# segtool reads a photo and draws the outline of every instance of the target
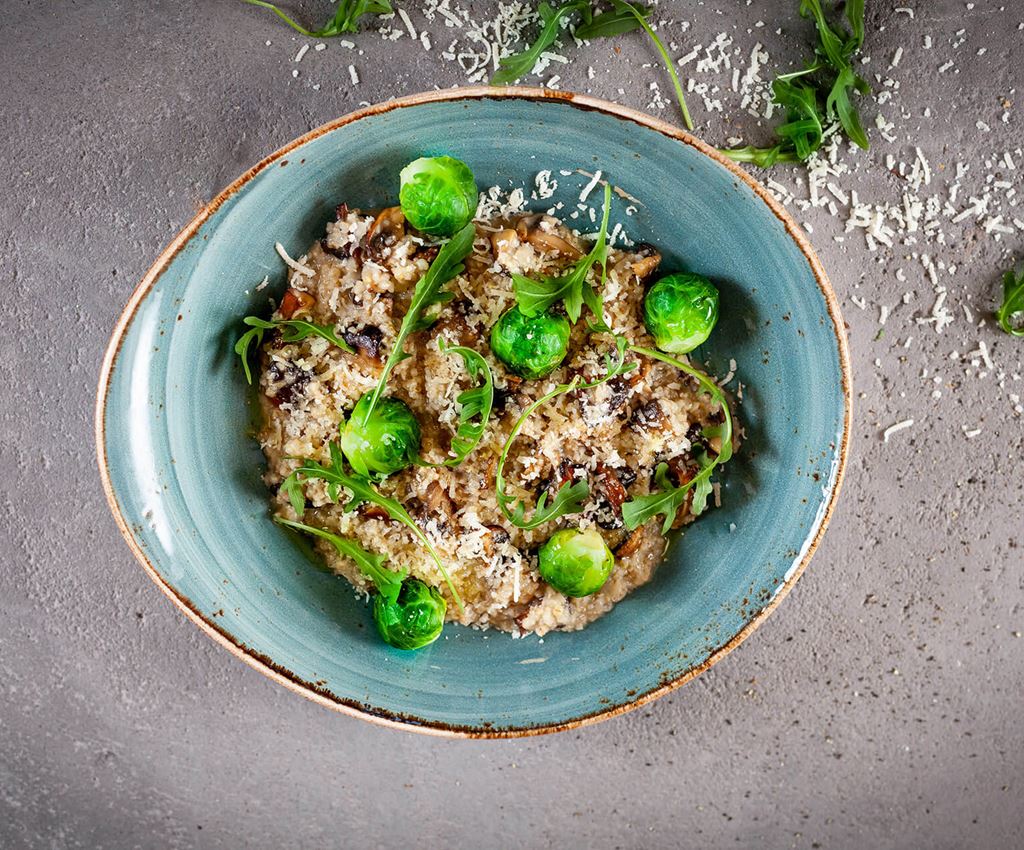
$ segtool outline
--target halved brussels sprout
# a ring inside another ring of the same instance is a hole
[[[570,597],[584,597],[597,592],[604,585],[613,569],[615,561],[614,556],[598,531],[592,528],[585,531],[566,529],[554,533],[539,551],[539,571],[543,579],[556,590]]]
[[[688,353],[706,341],[718,320],[719,302],[719,291],[706,277],[691,273],[677,273],[662,278],[653,285],[647,293],[644,302],[644,320],[648,331],[654,338],[658,348],[669,353],[682,354]]]
[[[567,354],[571,327],[567,318],[550,312],[541,313],[533,317],[526,317],[515,305],[504,313],[493,326],[491,333],[491,347],[494,354],[511,371],[528,380],[534,380],[545,376],[559,366]]]
[[[439,637],[443,628],[446,609],[446,603],[438,590],[415,578],[407,578],[402,584],[397,599],[391,603],[383,594],[377,594],[374,599],[373,616],[380,634],[387,643],[399,649],[408,650],[418,649],[431,643]]]
[[[421,442],[421,431],[416,417],[405,403],[396,398],[386,397],[378,401],[368,420],[364,422],[364,416],[372,393],[367,393],[357,403],[341,435],[340,446],[353,471],[365,477],[377,476],[383,477],[409,467],[419,454]]]
[[[450,237],[469,223],[475,214],[478,201],[476,184],[472,172],[464,162],[447,156],[417,159],[405,167],[400,173],[400,202],[403,213],[410,224],[420,231],[442,237]]]

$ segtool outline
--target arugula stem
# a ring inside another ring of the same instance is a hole
[[[735,162],[745,162],[766,167],[778,162],[798,162],[799,158],[795,151],[783,149],[779,146],[767,148],[760,148],[751,146],[741,148],[719,149],[719,152]]]
[[[606,355],[608,370],[604,376],[591,382],[581,383],[578,375],[569,384],[559,384],[547,394],[531,403],[523,412],[512,428],[500,454],[495,473],[496,498],[503,515],[516,526],[525,530],[532,530],[547,522],[564,515],[581,512],[583,500],[589,495],[589,486],[585,480],[571,485],[567,483],[560,488],[549,506],[546,502],[546,493],[542,494],[530,519],[526,519],[523,501],[518,501],[514,508],[509,508],[513,498],[506,493],[503,471],[510,449],[525,422],[539,407],[558,396],[576,389],[583,390],[595,388],[616,376],[636,369],[636,364],[625,365],[624,360],[627,345],[624,337],[616,336],[618,360],[614,365],[610,355]]]
[[[387,559],[386,555],[376,554],[365,549],[355,541],[313,526],[275,516],[274,520],[277,524],[321,538],[332,544],[339,554],[352,560],[363,575],[372,581],[377,591],[393,602],[397,597],[403,581],[408,573],[406,569],[390,570],[383,566]]]
[[[345,511],[353,510],[364,501],[382,507],[390,517],[408,527],[433,560],[447,585],[460,612],[465,612],[461,598],[433,544],[401,503],[397,500],[379,493],[367,479],[344,472],[342,464],[342,454],[336,443],[330,443],[332,464],[329,468],[316,461],[303,460],[301,464],[291,475],[300,478],[328,481],[328,494],[332,501],[337,502],[340,495],[339,488],[343,488],[352,494],[352,499],[343,507]]]
[[[632,13],[642,27],[650,37],[661,56],[665,66],[672,80],[679,106],[684,119],[685,126],[690,131],[694,130],[694,125],[688,110],[680,80],[675,70],[673,62],[663,43],[644,17],[631,3],[625,2],[621,4]]]
[[[451,441],[452,456],[439,463],[428,462],[420,458],[416,464],[430,468],[457,467],[476,449],[484,435],[492,411],[494,394],[492,372],[485,358],[473,348],[447,344],[443,338],[438,338],[438,348],[444,354],[457,354],[462,357],[468,375],[471,380],[480,379],[482,383],[459,394],[455,400],[461,407],[459,414],[459,423]]]
[[[723,414],[723,423],[720,436],[720,450],[712,462],[702,468],[690,481],[671,491],[630,500],[623,504],[623,519],[627,528],[633,529],[659,513],[665,513],[666,518],[663,531],[668,532],[679,506],[675,500],[688,491],[696,489],[710,478],[716,468],[729,460],[732,454],[733,421],[730,408],[720,387],[705,373],[678,359],[652,349],[630,345],[629,351],[661,361],[678,369],[694,379],[720,406]],[[653,500],[655,504],[653,512],[650,504],[640,505],[645,502],[649,503]]]
[[[275,14],[283,20],[295,30],[306,36],[311,38],[318,37],[317,34],[303,27],[290,17],[274,4],[260,0],[243,0],[248,4],[271,10]]]
[[[469,223],[443,245],[427,270],[415,286],[408,310],[403,319],[389,355],[363,415],[363,423],[367,423],[384,390],[391,372],[398,363],[410,356],[404,352],[404,346],[409,334],[429,328],[436,317],[424,317],[424,311],[431,306],[442,305],[454,296],[442,288],[464,270],[463,261],[472,250],[476,232],[474,224]]]
[[[640,346],[630,345],[627,349],[635,353],[655,359],[677,368],[696,380],[700,385],[721,407],[724,421],[724,425],[721,437],[721,450],[715,463],[709,469],[720,463],[728,461],[732,453],[733,420],[730,408],[724,394],[719,386],[704,372],[678,359],[659,351]]]

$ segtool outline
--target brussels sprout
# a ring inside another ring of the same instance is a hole
[[[596,528],[585,531],[566,529],[554,533],[539,551],[539,570],[543,579],[556,590],[570,597],[581,597],[590,595],[600,590],[608,578],[614,566],[614,557]]]
[[[376,594],[373,607],[373,617],[382,638],[390,645],[403,650],[418,649],[431,643],[439,637],[443,628],[446,609],[445,600],[436,589],[415,578],[408,578],[402,584],[396,600],[391,602],[382,594]]]
[[[406,468],[412,464],[419,453],[421,441],[421,431],[416,417],[405,403],[398,399],[390,397],[381,398],[377,403],[368,420],[364,422],[364,418],[371,394],[367,393],[357,403],[342,433],[340,443],[342,451],[355,472],[363,477],[379,476],[383,477]]]
[[[492,351],[511,371],[528,380],[538,379],[548,374],[560,365],[567,353],[571,326],[565,317],[549,312],[541,313],[533,317],[527,317],[515,306],[506,311],[493,326],[490,339]]]
[[[400,173],[400,202],[402,210],[410,224],[420,231],[442,237],[451,237],[471,221],[475,213],[478,201],[476,184],[472,172],[466,164],[450,156],[417,159],[405,167]]]
[[[653,285],[646,295],[644,303],[644,319],[648,332],[654,337],[657,347],[669,353],[680,354],[688,353],[706,341],[718,320],[719,292],[711,282],[702,276],[690,273],[677,273],[662,278]]]

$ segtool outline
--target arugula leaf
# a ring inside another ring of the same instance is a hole
[[[530,74],[540,58],[541,54],[556,41],[560,33],[561,19],[579,10],[589,17],[590,9],[589,0],[571,0],[555,8],[546,2],[540,3],[538,10],[543,26],[534,43],[522,52],[502,58],[499,63],[499,68],[491,78],[490,84],[496,86],[512,84],[519,79]]]
[[[573,324],[579,320],[584,302],[593,311],[600,330],[607,332],[602,313],[601,295],[586,283],[586,278],[596,262],[602,265],[600,288],[604,286],[607,258],[607,231],[611,202],[611,188],[606,183],[604,193],[604,207],[601,227],[597,238],[590,252],[576,263],[570,271],[557,277],[545,277],[535,280],[516,274],[512,275],[514,289],[519,309],[525,316],[532,317],[545,311],[558,302],[564,303],[567,315]]]
[[[630,530],[635,529],[653,517],[660,515],[665,517],[661,532],[666,535],[670,530],[676,516],[683,504],[690,487],[686,485],[678,487],[673,486],[667,476],[668,467],[666,463],[660,463],[656,469],[655,478],[659,490],[648,495],[635,497],[622,504],[623,523]]]
[[[777,135],[791,145],[797,158],[802,161],[806,159],[821,147],[824,131],[816,93],[814,88],[799,81],[793,82],[785,78],[778,78],[772,83],[775,102],[787,108],[787,121],[776,130]]]
[[[708,497],[714,492],[710,477],[699,478],[693,489],[693,500],[691,504],[691,513],[695,516],[702,514],[706,508]],[[705,450],[699,449],[693,453],[698,465],[698,478],[700,472],[713,466],[717,462]]]
[[[567,482],[561,486],[549,503],[546,490],[539,498],[531,516],[526,516],[527,504],[507,493],[503,471],[511,446],[529,417],[541,406],[551,400],[570,391],[592,389],[619,375],[626,374],[637,367],[636,363],[625,364],[625,353],[629,344],[625,337],[616,336],[616,360],[609,354],[605,355],[606,374],[594,382],[580,383],[578,376],[569,383],[557,385],[554,389],[528,406],[514,425],[506,441],[495,469],[496,500],[504,516],[514,525],[521,529],[530,530],[565,515],[580,513],[589,494],[589,485],[585,480],[574,483]]]
[[[626,9],[620,9],[616,8],[597,15],[589,23],[585,23],[577,27],[574,34],[578,38],[582,40],[592,40],[604,37],[609,37],[634,31],[642,27],[633,11]],[[634,4],[638,12],[645,18],[649,16],[651,8]]]
[[[722,450],[713,458],[703,451],[694,452],[694,457],[700,468],[690,481],[675,488],[667,478],[667,465],[660,463],[654,476],[659,490],[646,496],[634,497],[622,505],[623,522],[628,529],[633,530],[657,515],[665,515],[662,532],[667,535],[688,491],[693,490],[692,514],[698,515],[706,509],[708,496],[712,492],[711,475],[717,467],[731,459],[733,424],[731,411],[721,388],[704,373],[684,362],[658,351],[637,346],[629,346],[630,351],[653,358],[674,366],[696,380],[700,386],[722,409],[723,423],[702,429],[705,437],[719,437]]]
[[[762,148],[750,146],[736,149],[722,149],[722,153],[735,161],[749,162],[766,168],[779,162],[805,161],[821,147],[825,121],[837,120],[848,138],[863,149],[868,149],[869,141],[851,93],[868,94],[870,85],[855,72],[853,63],[864,42],[864,0],[849,0],[845,6],[845,15],[850,27],[849,33],[840,25],[834,26],[829,23],[821,0],[800,0],[800,15],[814,19],[818,38],[816,62],[801,71],[778,76],[773,83],[773,101],[786,110],[786,122],[775,130],[779,141],[776,145]]]
[[[847,60],[847,54],[845,48],[845,42],[831,27],[826,20],[825,13],[820,0],[800,0],[800,16],[807,18],[813,18],[818,32],[820,44],[819,52],[824,54],[830,64],[838,69],[845,65]]]
[[[845,46],[845,52],[852,56],[862,48],[865,36],[864,16],[865,12],[865,0],[847,0],[845,7],[845,14],[850,25],[852,32]]]
[[[286,527],[317,536],[330,542],[342,556],[349,557],[356,565],[362,574],[372,581],[379,593],[392,603],[396,602],[403,581],[409,573],[406,569],[394,570],[387,569],[383,565],[388,559],[386,555],[369,552],[354,541],[329,532],[323,529],[275,516],[274,521]]]
[[[295,30],[308,37],[315,38],[323,38],[337,36],[343,33],[358,32],[358,19],[367,14],[390,14],[394,11],[389,0],[338,0],[337,8],[332,19],[319,29],[311,31],[303,27],[287,15],[275,4],[261,0],[243,0],[248,4],[268,9],[273,12]]]
[[[297,342],[312,336],[320,336],[347,352],[354,353],[352,347],[336,334],[333,328],[299,319],[266,320],[251,316],[247,316],[242,321],[251,328],[241,336],[234,347],[235,353],[241,358],[247,382],[252,385],[252,376],[249,364],[249,352],[253,344],[258,349],[263,341],[265,331],[276,328],[282,328],[282,341],[288,343]]]
[[[326,482],[328,495],[332,502],[338,502],[343,488],[352,495],[342,508],[346,512],[354,510],[364,503],[374,504],[384,509],[391,518],[407,526],[431,557],[445,581],[460,612],[464,612],[463,603],[438,553],[425,534],[401,503],[382,494],[374,488],[368,479],[345,472],[343,456],[340,447],[335,441],[330,444],[331,466],[326,466],[312,459],[302,460],[299,467],[289,476],[299,480],[318,479]],[[289,494],[294,492],[294,484],[281,484]]]
[[[278,489],[286,494],[293,509],[298,516],[303,516],[305,511],[305,497],[301,482],[298,476],[294,474],[290,474],[284,480]]]
[[[427,329],[436,321],[436,315],[423,315],[429,307],[443,305],[455,296],[441,288],[464,270],[463,260],[471,252],[475,238],[475,226],[471,223],[460,230],[442,247],[426,272],[416,285],[408,310],[403,320],[384,368],[364,413],[364,422],[368,420],[385,387],[389,375],[397,364],[411,356],[403,351],[405,343],[411,333]]]
[[[1013,316],[1018,313],[1024,313],[1024,269],[1017,277],[1012,269],[1005,273],[1003,280],[1003,302],[996,314],[997,321],[1003,331],[1013,336],[1024,337],[1024,322],[1019,322],[1014,326]]]
[[[850,99],[850,89],[855,90],[863,94],[871,90],[866,82],[847,66],[840,71],[826,101],[826,109],[829,117],[837,117],[847,137],[864,150],[869,149],[869,141],[862,125],[858,111]]]
[[[451,468],[458,467],[477,446],[484,435],[493,405],[494,394],[492,373],[486,359],[474,349],[461,346],[449,346],[444,339],[438,339],[438,345],[442,353],[454,353],[461,356],[471,380],[481,380],[480,384],[460,393],[455,400],[460,406],[458,429],[450,442],[453,456],[439,464],[422,463],[426,466],[435,467],[445,466]]]
[[[649,8],[626,0],[611,0],[612,9],[594,17],[589,0],[571,0],[555,8],[546,2],[539,3],[538,10],[543,26],[534,43],[522,52],[501,59],[498,70],[490,80],[490,85],[508,85],[531,73],[541,56],[558,38],[562,19],[578,11],[582,14],[583,22],[574,32],[575,38],[587,40],[612,36],[642,29],[646,32],[659,53],[672,81],[679,106],[687,128],[692,131],[694,127],[685,100],[684,93],[672,60],[661,40],[648,23]]]

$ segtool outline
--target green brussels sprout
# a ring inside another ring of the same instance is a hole
[[[409,578],[402,582],[396,601],[390,601],[382,594],[377,594],[374,599],[373,616],[381,637],[390,645],[399,649],[412,650],[428,645],[438,638],[442,632],[446,609],[446,602],[437,589],[415,578]]]
[[[476,211],[478,200],[476,185],[472,171],[462,161],[446,156],[417,159],[405,167],[400,173],[400,204],[405,217],[412,226],[423,232],[442,237],[451,237],[471,221]]]
[[[343,453],[354,471],[363,477],[386,476],[406,468],[412,464],[419,453],[421,442],[421,430],[416,417],[405,403],[398,399],[390,397],[380,398],[367,421],[363,421],[372,393],[366,393],[357,403],[341,435],[340,445]]]
[[[571,326],[567,318],[550,312],[541,313],[533,317],[526,317],[515,305],[503,314],[492,328],[490,341],[493,353],[508,369],[527,380],[535,380],[547,375],[560,365],[567,353]]]
[[[718,320],[719,292],[711,282],[702,276],[690,273],[676,273],[662,278],[653,285],[647,293],[644,302],[644,319],[647,330],[654,337],[657,347],[664,351],[675,354],[688,353],[706,341]]]
[[[561,530],[552,535],[539,551],[539,571],[543,579],[556,590],[570,597],[581,597],[590,595],[600,590],[607,580],[614,566],[615,559],[599,532],[593,528],[586,531],[571,529]]]

